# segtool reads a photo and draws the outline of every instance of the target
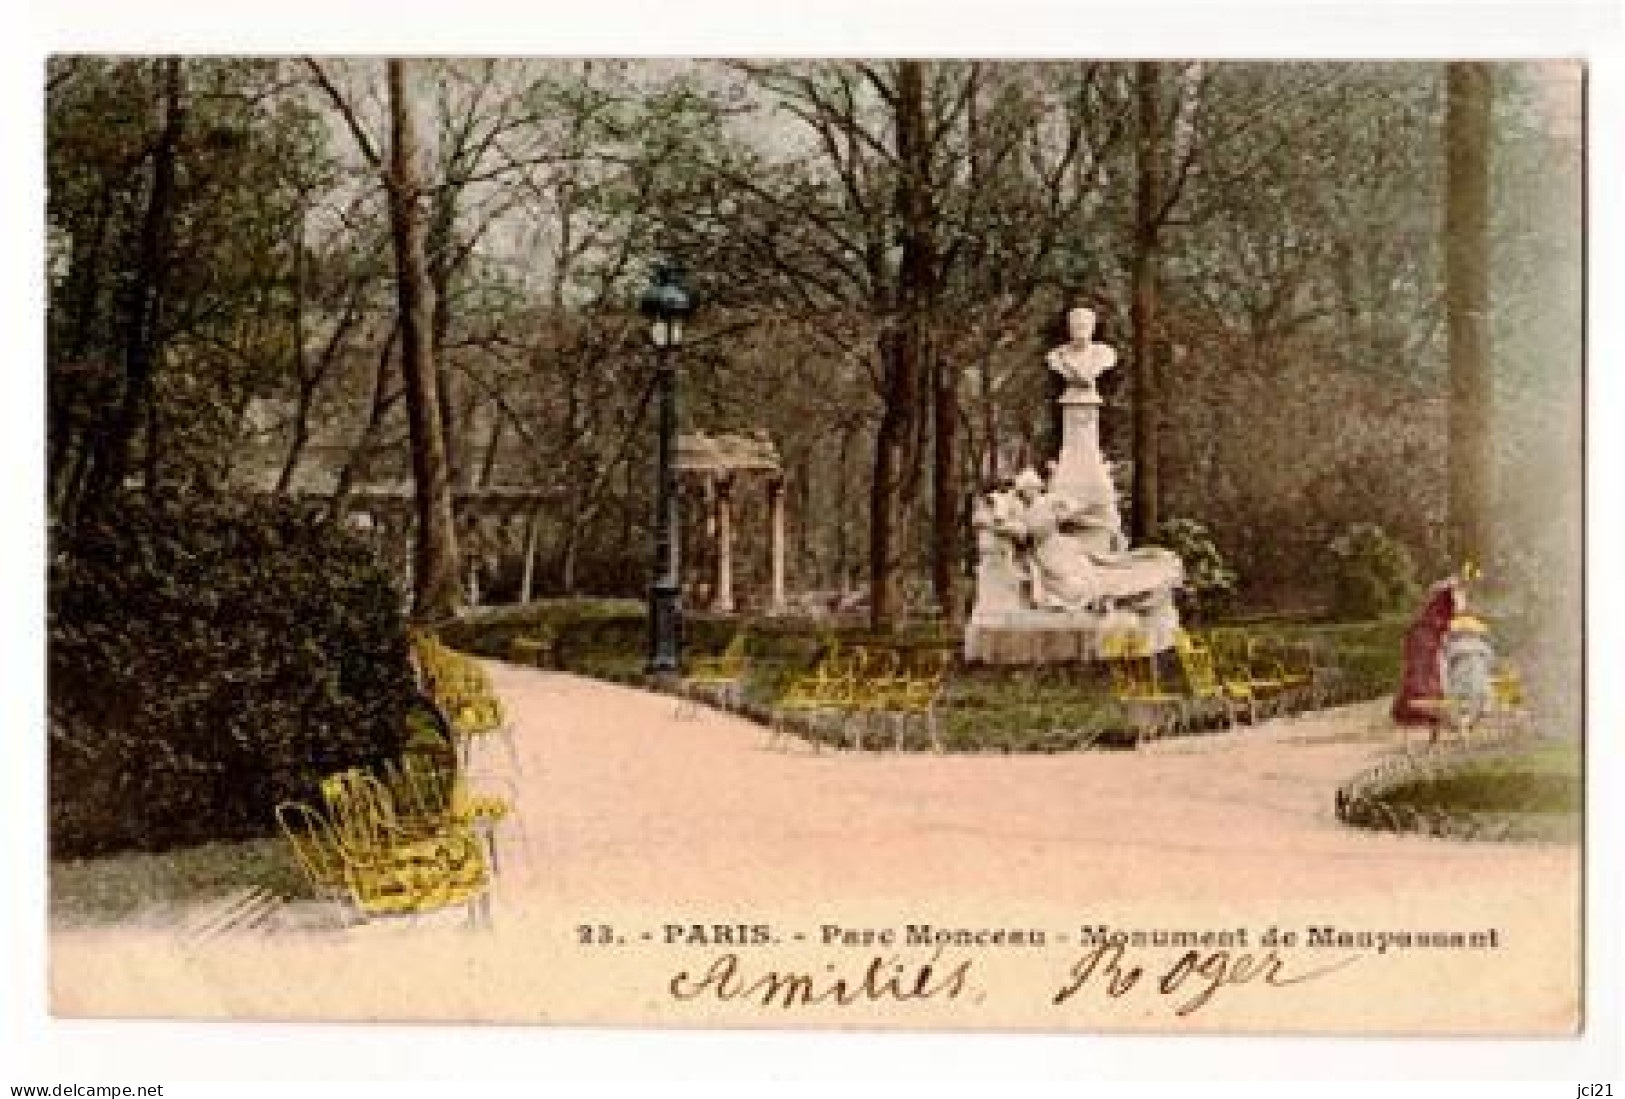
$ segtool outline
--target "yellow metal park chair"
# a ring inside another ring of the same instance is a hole
[[[279,804],[274,811],[280,829],[317,899],[349,907],[352,903],[348,885],[344,852],[330,823],[316,811],[304,803],[291,801]]]
[[[714,656],[692,658],[682,683],[685,693],[692,690],[715,694],[726,709],[737,710],[742,703],[745,683],[749,673],[748,634],[744,629],[735,633],[722,653]]]
[[[1211,650],[1193,635],[1182,629],[1175,633],[1175,651],[1185,682],[1188,700],[1188,708],[1193,720],[1204,721],[1211,717],[1221,720],[1227,728],[1234,728],[1239,710],[1252,707],[1251,693],[1244,687],[1232,688],[1221,682],[1215,670]]]
[[[363,918],[414,916],[461,905],[468,908],[470,922],[487,922],[491,877],[483,845],[472,829],[447,819],[414,821],[403,819],[380,779],[358,770],[331,776],[322,783],[330,832],[343,858],[346,885],[352,903]],[[305,820],[323,818],[311,811]]]
[[[851,735],[851,748],[861,751],[864,746],[863,734],[885,719],[885,715],[903,682],[901,654],[895,649],[887,647],[856,646],[852,652],[851,685],[848,699],[842,708],[846,715],[846,729]]]
[[[1509,733],[1527,733],[1531,727],[1531,721],[1527,706],[1527,694],[1520,670],[1512,662],[1503,660],[1491,677],[1491,707],[1486,715],[1495,727]]]
[[[385,765],[382,778],[406,833],[434,830],[447,824],[470,829],[484,841],[493,875],[502,872],[498,836],[502,827],[511,824],[519,833],[521,848],[529,856],[529,841],[524,824],[515,807],[517,800],[512,784],[488,775],[478,780],[481,786],[496,784],[506,786],[507,794],[497,794],[485,790],[475,791],[462,769],[449,768],[424,754],[411,753]]]
[[[790,723],[802,718],[814,726],[812,741],[815,751],[820,745],[816,725],[832,716],[843,718],[851,708],[857,691],[857,661],[854,654],[848,653],[836,641],[830,641],[813,670],[793,679],[771,706],[769,746],[781,745],[788,736]]]
[[[446,646],[431,634],[420,632],[413,635],[412,650],[421,688],[445,714],[455,735],[465,765],[472,762],[475,744],[490,739],[501,740],[513,772],[520,773],[522,768],[511,725],[488,673],[480,662]]]
[[[1250,723],[1257,724],[1262,718],[1272,716],[1282,710],[1285,685],[1281,680],[1265,671],[1252,668],[1253,644],[1244,630],[1211,630],[1207,636],[1207,645],[1213,656],[1216,673],[1228,692],[1247,699]]]
[[[1165,690],[1161,685],[1155,659],[1144,634],[1138,631],[1121,631],[1107,634],[1101,641],[1101,654],[1108,665],[1114,699],[1135,730],[1136,740],[1153,739],[1182,730],[1186,723],[1186,701],[1181,695]]]
[[[1266,692],[1273,691],[1277,699],[1277,712],[1283,714],[1295,713],[1307,707],[1308,693],[1314,684],[1312,671],[1293,670],[1285,656],[1286,644],[1275,634],[1244,635],[1247,666],[1255,681],[1263,684]]]
[[[910,723],[917,723],[922,727],[933,750],[940,753],[943,749],[940,728],[940,714],[945,702],[949,672],[953,661],[953,652],[947,649],[937,649],[926,655],[915,655],[912,668],[898,676],[888,690],[883,710],[896,725],[895,750],[902,750]]]
[[[1320,649],[1315,642],[1305,640],[1293,641],[1277,640],[1276,654],[1297,706],[1302,709],[1319,710],[1330,704],[1333,677],[1330,667],[1324,663]]]

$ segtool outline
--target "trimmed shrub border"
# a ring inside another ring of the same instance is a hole
[[[1002,669],[973,664],[957,670],[944,713],[943,737],[947,751],[956,754],[1040,754],[1132,746],[1136,740],[1134,726],[1111,706],[1103,673],[1090,665],[1054,665],[1036,669]],[[477,611],[438,626],[442,639],[462,651],[519,665],[565,671],[624,685],[653,690],[641,667],[646,617],[641,602],[623,599],[563,598]],[[718,616],[698,612],[684,617],[686,645],[696,651],[720,652],[741,628],[749,630],[752,670],[741,700],[724,708],[765,726],[775,725],[771,703],[797,670],[812,668],[825,641],[909,648],[957,647],[957,637],[934,623],[911,623],[894,634],[876,635],[862,621]],[[1405,625],[1397,620],[1344,623],[1306,622],[1290,616],[1266,616],[1228,624],[1265,628],[1285,643],[1313,642],[1325,648],[1341,670],[1339,682],[1323,701],[1325,707],[1376,697],[1391,690],[1398,675],[1399,637]],[[824,718],[793,712],[777,723],[785,732],[810,742],[839,744],[845,729]],[[894,731],[877,725],[864,747],[892,746]],[[926,737],[911,728],[902,745],[904,752],[927,748]],[[664,685],[664,693],[675,694],[681,686]],[[1021,684],[1037,684],[1036,695]],[[1165,672],[1176,676],[1171,659]]]

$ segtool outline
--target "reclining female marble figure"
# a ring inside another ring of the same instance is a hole
[[[1007,519],[1005,526],[1025,549],[1032,606],[1042,609],[1103,612],[1117,608],[1148,607],[1171,602],[1172,592],[1182,581],[1182,567],[1178,557],[1165,549],[1097,550],[1099,529],[1089,522],[1093,515],[1064,496],[1047,492],[1037,474],[1029,469],[1016,478],[1015,493],[1022,510]]]
[[[1171,551],[1157,547],[1128,548],[1120,530],[1115,527],[1097,526],[1090,510],[1075,507],[1066,497],[1058,497],[1054,506],[1060,518],[1059,539],[1066,544],[1070,553],[1086,560],[1097,570],[1097,585],[1114,606],[1133,606],[1171,600],[1173,591],[1183,583],[1183,562]],[[1103,536],[1118,548],[1103,551],[1097,548]]]

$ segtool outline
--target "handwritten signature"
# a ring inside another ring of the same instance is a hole
[[[1071,968],[1067,981],[1052,997],[1051,1004],[1059,1006],[1092,988],[1103,990],[1110,998],[1121,998],[1137,987],[1153,987],[1161,996],[1174,998],[1174,1015],[1182,1017],[1191,1015],[1210,1003],[1223,987],[1249,984],[1272,987],[1298,985],[1325,977],[1357,961],[1360,955],[1349,955],[1328,964],[1293,972],[1274,950],[1258,954],[1220,950],[1208,952],[1187,950],[1149,986],[1140,986],[1147,969],[1129,958],[1123,944],[1103,944],[1078,959]]]
[[[789,1009],[821,1005],[846,1007],[864,1003],[970,999],[978,1003],[983,995],[973,984],[974,959],[947,959],[940,948],[923,962],[900,961],[897,955],[875,954],[854,970],[827,963],[820,970],[750,969],[737,952],[716,955],[705,968],[680,970],[671,977],[666,988],[673,1000],[687,1002],[707,999]],[[1168,998],[1176,1017],[1190,1016],[1213,1001],[1222,988],[1245,985],[1280,989],[1321,979],[1357,961],[1360,955],[1349,955],[1327,964],[1295,970],[1274,950],[1261,953],[1188,950],[1154,976],[1120,944],[1102,944],[1077,959],[1049,1001],[1057,1007],[1094,990],[1119,1000],[1138,988]]]

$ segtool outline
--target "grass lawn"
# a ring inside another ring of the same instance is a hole
[[[215,842],[158,853],[133,852],[90,858],[52,860],[49,873],[49,902],[52,923],[57,926],[98,926],[148,916],[161,922],[186,906],[208,902],[248,886],[262,886],[285,898],[309,897],[309,887],[282,837],[236,842]]]
[[[1465,758],[1454,764],[1445,764],[1437,774],[1400,783],[1384,793],[1382,799],[1392,805],[1436,808],[1463,813],[1517,813],[1578,816],[1582,802],[1581,760],[1577,741],[1545,741],[1513,750]]]
[[[972,752],[1053,752],[1100,744],[1132,743],[1131,727],[1112,698],[1109,684],[1100,666],[1077,665],[1034,668],[957,667],[951,675],[941,737],[948,750]],[[441,630],[452,646],[488,657],[510,658],[516,638],[544,639],[553,667],[616,682],[643,683],[647,625],[641,603],[621,600],[550,600],[468,617]],[[792,679],[812,668],[831,639],[846,645],[879,644],[915,648],[960,647],[960,636],[929,622],[907,627],[896,634],[877,636],[861,624],[779,618],[748,621],[750,670],[744,693],[746,711],[764,718]],[[1397,681],[1404,621],[1389,619],[1375,622],[1337,623],[1274,622],[1246,626],[1286,642],[1317,641],[1346,680],[1345,700],[1371,699],[1390,692]],[[700,615],[685,620],[685,649],[692,654],[719,654],[743,623]],[[1177,686],[1179,676],[1170,662],[1168,673]]]

